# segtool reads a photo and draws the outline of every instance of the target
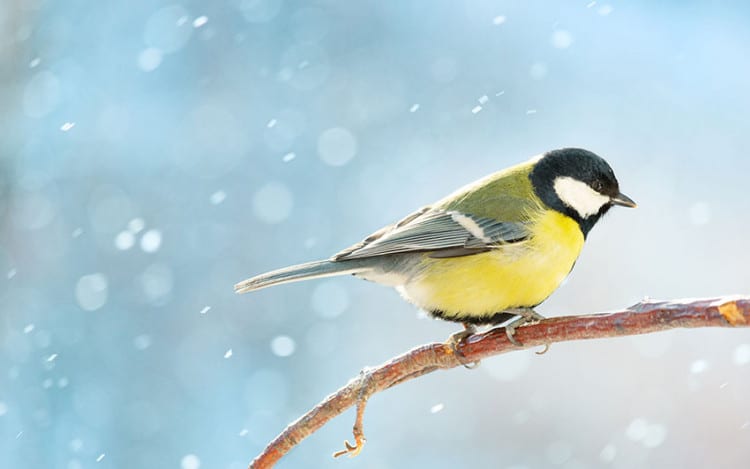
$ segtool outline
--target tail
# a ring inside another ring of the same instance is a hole
[[[345,261],[339,262],[323,260],[287,267],[262,274],[237,283],[234,287],[235,292],[240,294],[276,285],[310,279],[352,274],[369,270],[359,262],[351,261]]]

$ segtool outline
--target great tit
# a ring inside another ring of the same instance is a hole
[[[574,266],[588,234],[597,221],[614,205],[636,207],[635,202],[621,192],[613,170],[604,159],[585,149],[565,148],[547,152],[526,162],[495,173],[468,185],[446,197],[407,216],[396,223],[382,228],[358,243],[324,260],[292,266],[255,276],[235,285],[235,292],[243,293],[283,283],[348,274],[396,288],[405,299],[437,318],[463,323],[469,333],[474,325],[510,323],[507,330],[511,341],[513,327],[541,318],[533,309],[555,291]]]

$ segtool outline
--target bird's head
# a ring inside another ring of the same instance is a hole
[[[535,193],[546,205],[578,221],[585,236],[598,220],[614,205],[629,207],[636,207],[636,202],[620,192],[618,182],[612,169],[604,159],[589,151],[575,148],[566,148],[547,152],[537,160],[531,172],[530,177]]]

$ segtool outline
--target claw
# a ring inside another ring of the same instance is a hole
[[[468,369],[474,369],[478,367],[481,361],[477,361],[470,363],[466,363],[464,360],[465,357],[458,347],[465,339],[476,333],[476,329],[473,325],[463,322],[464,330],[455,333],[450,336],[446,343],[448,345],[464,367]]]
[[[463,323],[464,330],[455,333],[450,336],[447,342],[455,350],[456,347],[467,338],[476,333],[476,328],[472,325],[467,323]]]
[[[505,330],[509,341],[516,346],[521,347],[524,345],[514,337],[515,332],[517,327],[521,327],[525,325],[535,323],[545,319],[545,317],[536,312],[532,309],[528,308],[522,308],[524,309],[508,310],[508,312],[518,315],[519,317],[506,325]],[[546,352],[548,348],[548,344],[545,349],[542,353]]]
[[[515,331],[515,326],[508,324],[505,328],[506,335],[509,341],[514,345],[518,347],[522,347],[524,345],[514,337]]]

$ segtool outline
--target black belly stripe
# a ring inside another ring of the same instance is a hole
[[[502,324],[518,316],[517,314],[505,312],[496,312],[486,316],[466,315],[460,317],[450,316],[441,310],[432,310],[428,313],[436,318],[447,321],[461,323],[476,325],[495,325]]]

